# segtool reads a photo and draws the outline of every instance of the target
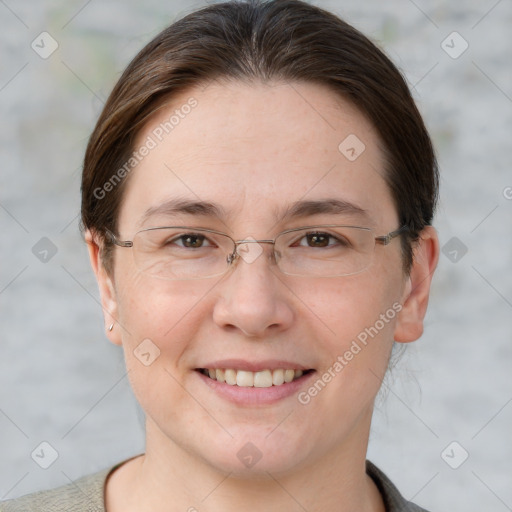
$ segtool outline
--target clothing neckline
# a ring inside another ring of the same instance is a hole
[[[405,500],[396,487],[386,475],[376,466],[369,460],[366,460],[366,473],[372,480],[375,484],[379,492],[384,503],[386,512],[392,512],[396,510],[400,510]],[[105,475],[102,481],[102,493],[101,493],[104,512],[108,512],[106,509],[106,486],[111,475],[118,469],[125,464],[145,454],[141,453],[123,461],[104,471]]]

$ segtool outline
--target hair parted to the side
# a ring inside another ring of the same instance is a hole
[[[311,82],[326,85],[345,99],[351,101],[371,122],[382,141],[386,157],[385,178],[392,194],[401,224],[408,226],[409,230],[402,238],[404,272],[408,272],[412,262],[414,242],[423,228],[432,222],[438,194],[438,168],[431,140],[405,81],[396,67],[375,44],[357,30],[330,12],[298,0],[250,0],[220,3],[193,12],[164,30],[142,49],[127,67],[111,93],[92,133],[85,154],[82,179],[82,228],[92,230],[104,243],[103,257],[107,270],[111,271],[111,246],[105,230],[114,232],[124,189],[129,174],[103,198],[97,193],[130,158],[136,136],[150,116],[165,102],[169,101],[179,92],[214,79],[222,78],[249,81]]]

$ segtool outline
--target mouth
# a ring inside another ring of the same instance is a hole
[[[312,368],[307,370],[288,368],[266,369],[256,372],[245,370],[229,368],[198,368],[197,371],[212,380],[234,386],[249,388],[267,388],[283,386],[298,380],[313,372]]]

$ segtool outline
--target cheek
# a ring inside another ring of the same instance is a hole
[[[206,281],[167,281],[145,276],[139,274],[125,275],[118,289],[118,304],[120,321],[127,325],[126,339],[131,345],[141,341],[141,337],[153,339],[163,349],[168,349],[165,339],[168,345],[175,347],[180,338],[180,334],[185,328],[191,336],[197,323],[197,318],[206,315],[205,309],[207,294],[214,284]]]
[[[364,340],[364,334],[370,328],[373,334],[375,324],[380,337],[387,338],[392,337],[393,328],[396,321],[397,311],[400,307],[398,303],[401,295],[402,285],[397,276],[378,275],[374,272],[369,272],[362,274],[338,278],[326,279],[322,281],[318,280],[309,287],[301,287],[294,290],[308,308],[310,321],[318,326],[318,333],[332,348],[342,349],[346,343],[359,337]]]
[[[117,284],[119,319],[124,328],[122,338],[126,364],[135,393],[142,402],[156,400],[157,389],[166,389],[173,394],[174,400],[178,400],[183,390],[177,383],[185,378],[192,368],[190,356],[198,339],[205,339],[200,334],[211,321],[212,315],[211,291],[215,289],[217,280],[185,281],[166,281],[140,275],[127,273]]]
[[[398,300],[400,296],[400,286],[394,286],[392,282],[380,282],[372,275],[364,276],[360,275],[341,279],[336,283],[332,281],[309,295],[307,303],[312,312],[308,317],[308,324],[312,323],[316,316],[318,328],[316,340],[324,355],[321,366],[318,370],[316,378],[306,390],[297,398],[312,413],[312,417],[324,418],[324,421],[336,423],[369,411],[386,372],[393,343],[394,326],[401,306]],[[325,418],[324,410],[330,410],[329,419]]]
[[[311,287],[304,300],[309,309],[307,324],[315,324],[318,328],[314,333],[319,347],[324,352],[323,363],[318,376],[325,384],[326,393],[322,383],[318,383],[315,389],[306,390],[305,401],[322,391],[323,398],[316,403],[327,402],[340,409],[340,414],[348,413],[355,401],[370,403],[377,391],[387,368],[392,347],[394,329],[401,306],[399,301],[402,288],[399,266],[393,276],[382,268],[354,276],[326,280],[322,286]]]
[[[187,353],[202,323],[206,322],[209,314],[207,295],[209,287],[192,282],[178,284],[141,276],[132,276],[117,286],[118,294],[119,321],[123,328],[123,346],[127,371],[134,393],[144,410],[151,414],[155,413],[154,406],[168,402],[173,403],[175,407],[162,409],[158,414],[166,415],[165,421],[171,421],[176,407],[180,410],[187,407],[188,399],[187,394],[179,383],[183,381],[190,369],[186,362]]]

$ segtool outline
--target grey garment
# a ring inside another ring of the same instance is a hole
[[[106,480],[111,471],[112,471],[120,465],[117,465],[112,468],[90,475],[81,478],[70,484],[55,489],[36,492],[16,499],[0,503],[0,512],[105,512],[104,497],[104,488]]]
[[[381,493],[385,506],[386,512],[429,512],[424,509],[404,499],[398,490],[385,474],[369,461],[367,459],[366,464],[366,469],[367,473],[373,480]]]
[[[53,490],[37,492],[20,498],[0,503],[0,512],[105,512],[104,497],[105,482],[110,473],[124,463],[120,463],[113,467],[91,475],[83,477],[72,483]],[[405,500],[389,479],[375,466],[367,460],[367,472],[374,481],[382,495],[387,512],[428,512],[423,509]]]

